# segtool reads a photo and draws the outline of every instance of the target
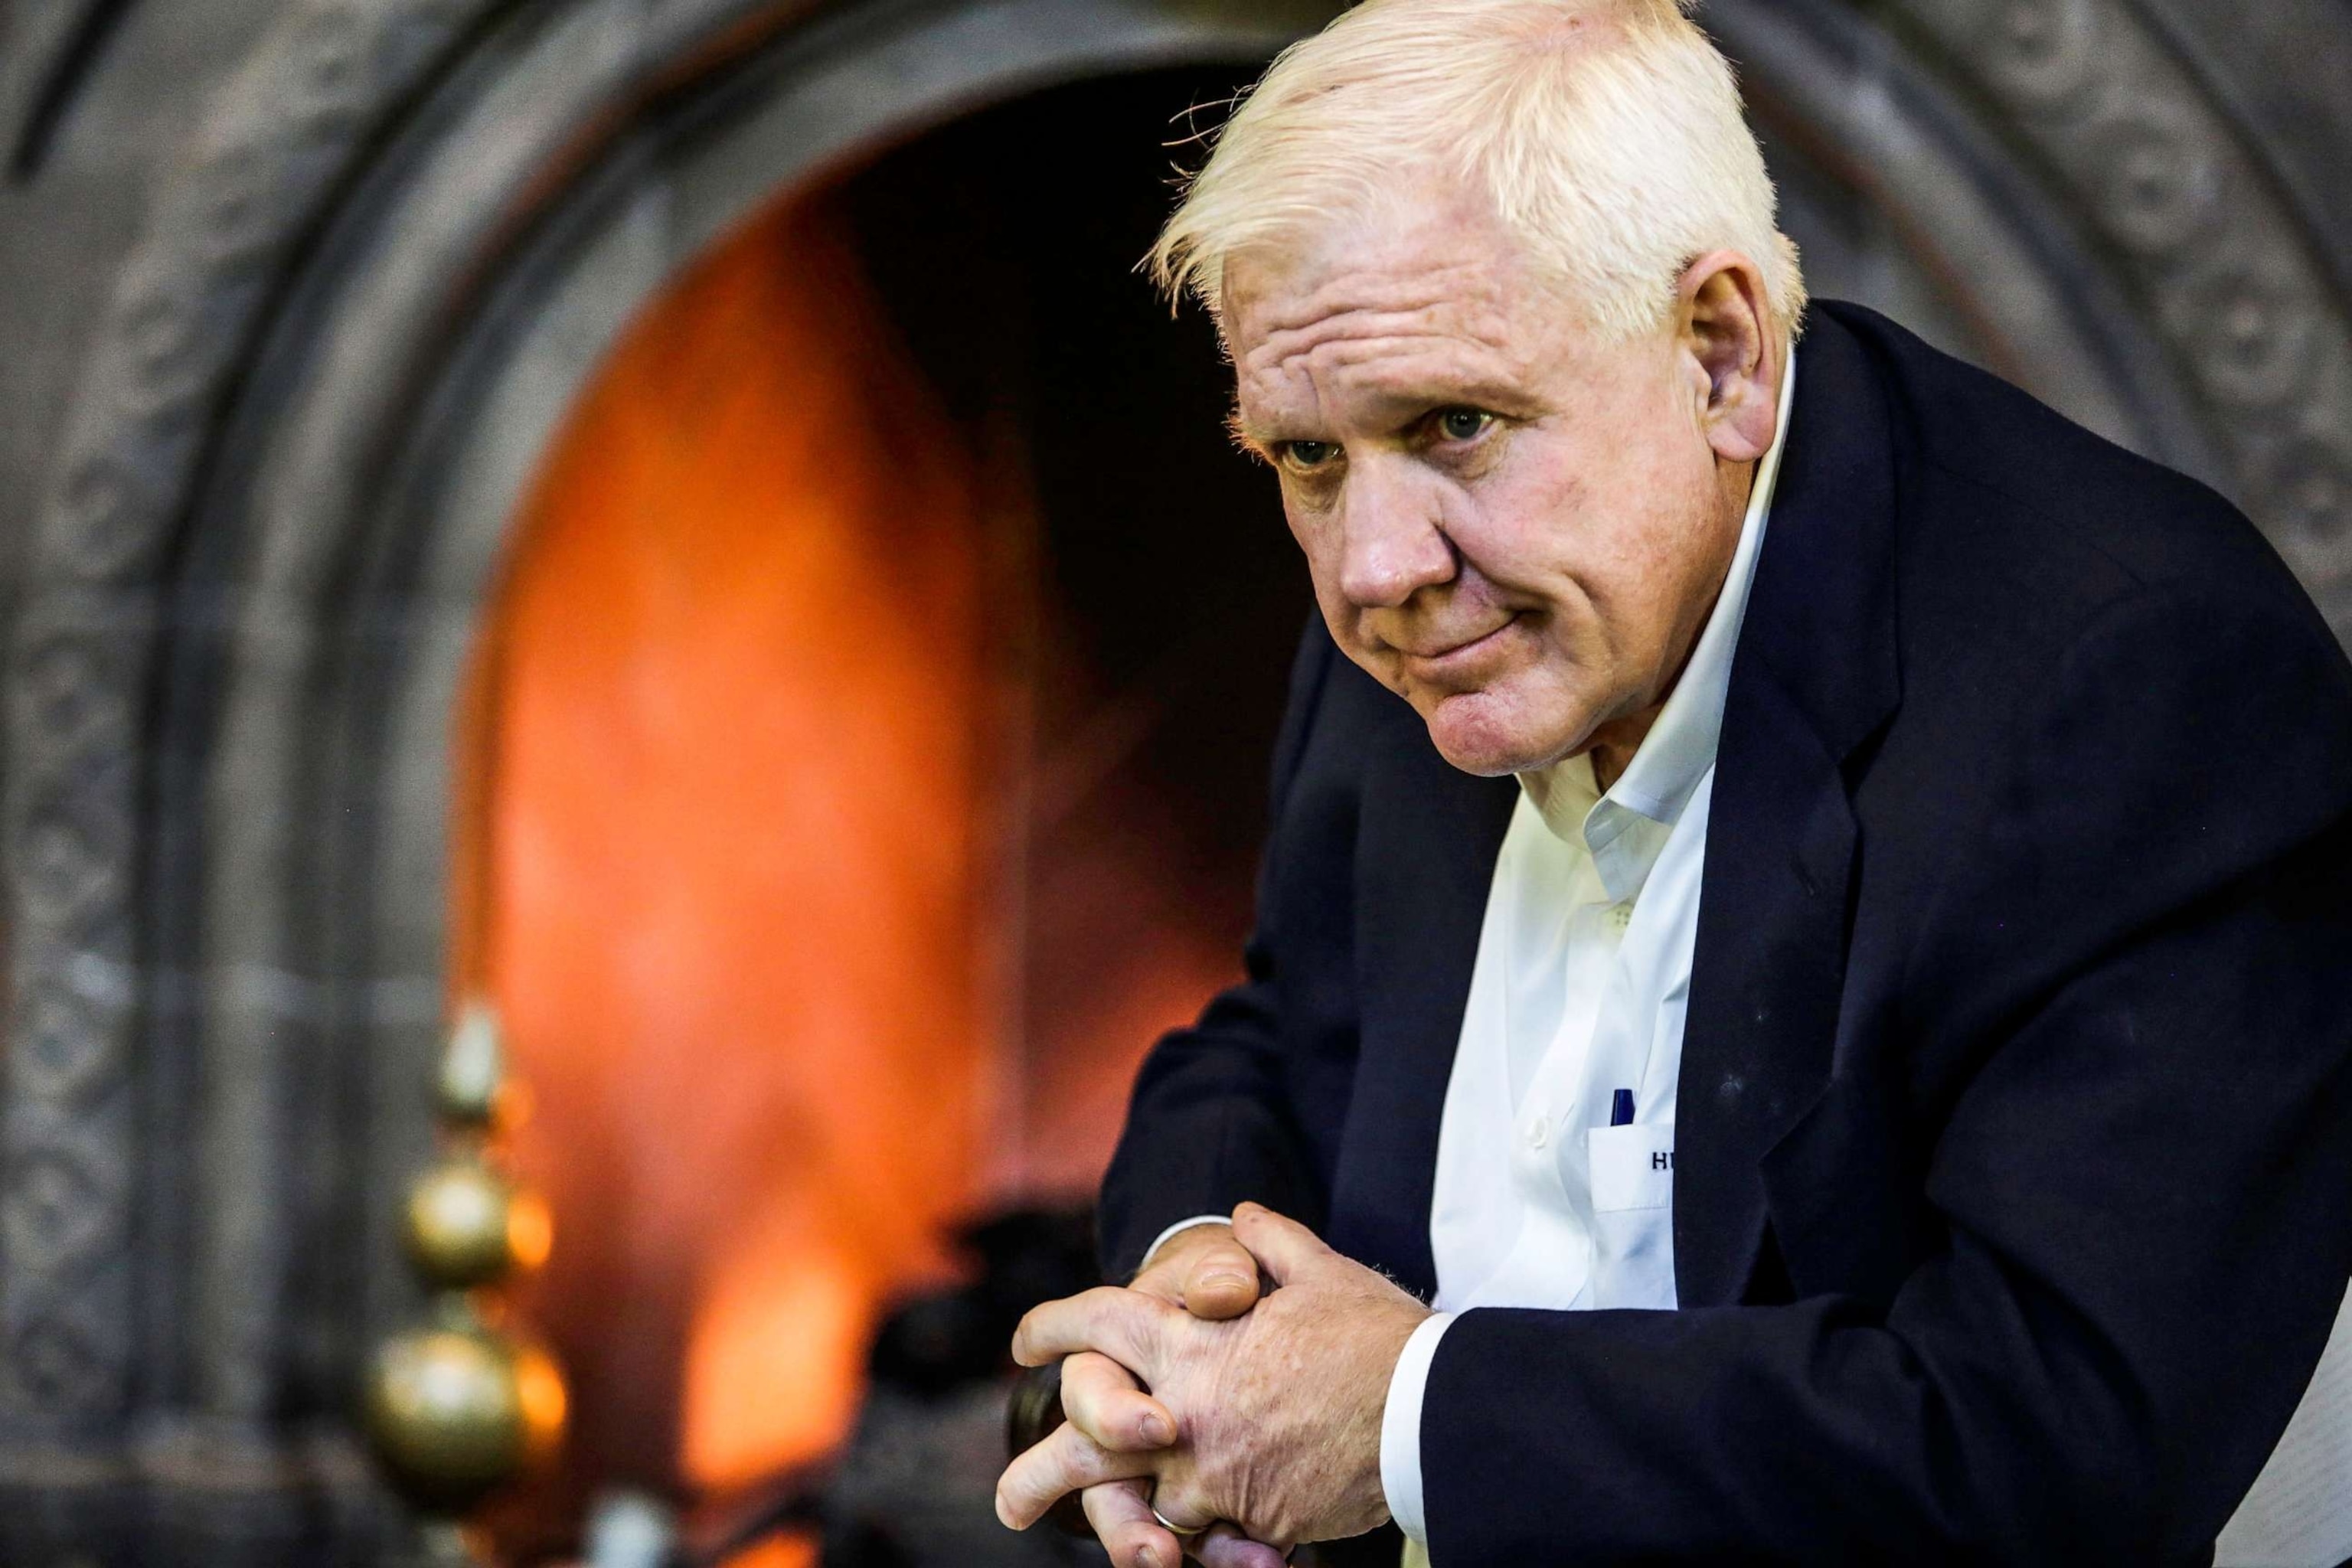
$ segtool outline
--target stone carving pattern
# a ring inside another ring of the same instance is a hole
[[[25,614],[9,657],[10,781],[5,834],[14,900],[12,1046],[0,1063],[0,1415],[63,1431],[110,1425],[128,1400],[137,1356],[130,1264],[138,1159],[131,1099],[139,991],[131,934],[139,852],[140,720],[152,683],[163,569],[194,480],[203,446],[299,240],[316,224],[379,123],[409,98],[453,43],[496,0],[298,0],[216,99],[189,163],[162,195],[101,331],[33,550]]]
[[[2162,338],[2190,374],[2233,469],[2236,492],[2347,639],[2352,642],[2352,310],[2336,292],[2300,225],[2274,193],[2259,163],[2191,77],[2124,0],[1897,0],[1897,8],[2011,113],[2040,155],[2083,200],[2083,209],[2145,301]]]

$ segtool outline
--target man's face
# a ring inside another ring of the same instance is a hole
[[[1601,744],[1636,743],[1687,658],[1728,568],[1750,468],[1721,464],[1708,434],[1708,372],[1691,352],[1684,317],[1629,342],[1605,343],[1557,287],[1538,277],[1480,203],[1434,191],[1372,217],[1333,223],[1294,247],[1238,255],[1227,264],[1224,327],[1238,373],[1238,426],[1278,470],[1289,524],[1307,555],[1321,610],[1340,649],[1415,707],[1447,761],[1478,775],[1528,771]]]

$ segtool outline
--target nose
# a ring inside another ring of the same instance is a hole
[[[1341,507],[1340,590],[1349,603],[1362,609],[1400,608],[1422,589],[1451,581],[1457,572],[1456,553],[1440,526],[1436,498],[1404,475],[1378,461],[1360,464],[1348,477]]]

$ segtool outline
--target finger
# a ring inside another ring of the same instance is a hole
[[[1224,1321],[1243,1315],[1255,1306],[1260,1294],[1259,1264],[1232,1229],[1221,1226],[1214,1241],[1199,1244],[1188,1256],[1180,1300],[1186,1310],[1197,1318]]]
[[[1038,1366],[1086,1351],[1099,1352],[1132,1372],[1148,1385],[1158,1373],[1160,1329],[1178,1310],[1147,1294],[1114,1287],[1103,1287],[1034,1308],[1022,1320],[1012,1342],[1014,1360],[1024,1366]]]
[[[1182,1557],[1177,1538],[1159,1525],[1151,1514],[1148,1500],[1148,1482],[1122,1481],[1090,1487],[1081,1496],[1087,1519],[1117,1568],[1177,1568]]]
[[[999,1520],[1013,1530],[1027,1530],[1063,1496],[1108,1481],[1151,1476],[1153,1458],[1115,1453],[1100,1446],[1074,1426],[1065,1425],[1012,1461],[998,1480],[995,1502]]]
[[[1121,1365],[1097,1352],[1083,1352],[1064,1360],[1060,1395],[1067,1420],[1105,1447],[1117,1451],[1139,1451],[1163,1448],[1175,1442],[1176,1427],[1171,1413],[1159,1400],[1139,1390],[1135,1378]]]
[[[1194,1556],[1207,1568],[1283,1568],[1287,1560],[1285,1552],[1251,1539],[1230,1522],[1220,1521],[1189,1542]]]
[[[1268,1276],[1278,1284],[1286,1284],[1298,1275],[1336,1256],[1311,1230],[1259,1205],[1245,1203],[1234,1211],[1234,1234],[1247,1247]]]
[[[1154,1483],[1152,1490],[1145,1495],[1148,1505],[1175,1537],[1188,1558],[1196,1558],[1210,1531],[1219,1527],[1214,1509],[1199,1500],[1185,1485],[1161,1479]]]

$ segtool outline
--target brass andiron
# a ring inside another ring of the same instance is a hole
[[[465,1008],[450,1036],[437,1075],[435,1109],[444,1131],[444,1152],[409,1186],[402,1232],[411,1263],[434,1294],[427,1321],[385,1341],[373,1360],[367,1384],[367,1426],[376,1452],[400,1495],[427,1517],[424,1542],[427,1563],[457,1564],[481,1561],[458,1521],[489,1495],[551,1454],[562,1436],[568,1396],[562,1376],[550,1356],[506,1329],[495,1289],[545,1260],[552,1235],[543,1202],[516,1185],[496,1163],[491,1146],[514,1101],[496,1015],[478,1003]]]

